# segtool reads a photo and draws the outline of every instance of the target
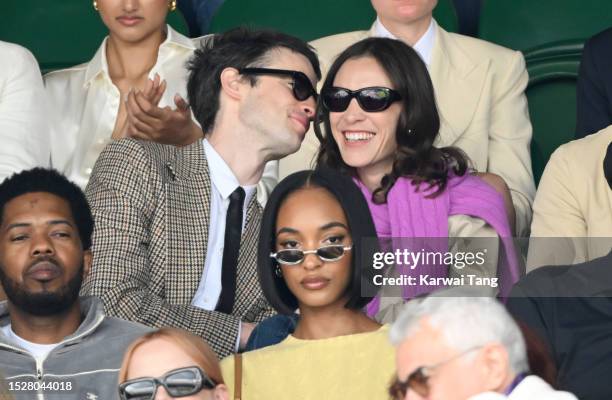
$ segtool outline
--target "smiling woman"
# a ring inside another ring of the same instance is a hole
[[[372,298],[362,295],[370,286],[372,269],[368,263],[378,246],[366,246],[369,240],[375,239],[375,230],[365,201],[352,181],[330,170],[301,171],[284,179],[274,190],[264,212],[258,252],[258,270],[263,291],[271,305],[281,314],[291,314],[299,308],[300,316],[295,331],[281,343],[242,355],[242,391],[244,398],[257,399],[300,398],[333,399],[372,399],[385,397],[385,389],[393,372],[393,351],[387,339],[388,327],[378,324],[363,313],[362,308]],[[222,363],[222,371],[230,391],[234,390],[234,357],[228,357]]]
[[[485,262],[466,269],[458,265],[420,265],[418,269],[398,272],[417,280],[425,275],[435,278],[456,277],[473,275],[490,278],[499,276],[501,283],[500,293],[506,296],[520,275],[502,197],[480,177],[470,174],[468,157],[459,149],[452,147],[437,148],[434,144],[439,135],[440,121],[431,80],[425,64],[413,49],[396,39],[369,38],[356,43],[341,53],[331,66],[321,90],[322,101],[318,104],[315,132],[321,143],[318,159],[319,165],[334,168],[353,178],[368,202],[379,237],[417,239],[418,243],[398,250],[419,251],[424,246],[436,251],[468,251],[476,254],[477,249],[453,248],[453,237],[477,237],[494,239],[484,243],[488,254]],[[439,285],[404,285],[403,297],[407,299],[435,290]],[[381,310],[377,299],[368,306],[369,315],[374,315]],[[450,245],[439,240],[418,241],[422,238],[446,238],[451,238]],[[384,313],[377,316],[387,322],[386,315],[393,317],[394,312]],[[504,256],[498,266],[498,251]],[[506,238],[499,246],[497,237]],[[484,247],[481,240],[477,246]]]

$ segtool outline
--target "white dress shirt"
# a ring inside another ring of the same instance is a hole
[[[412,47],[420,56],[424,62],[429,68],[430,62],[431,64],[432,52],[436,35],[436,28],[437,24],[433,17],[427,30],[419,40]],[[382,23],[378,17],[374,24],[374,30],[377,37],[387,38],[400,40],[390,32]]]
[[[106,52],[106,43],[109,38],[105,38],[91,61],[71,68],[55,71],[45,75],[45,87],[53,112],[52,129],[51,162],[53,167],[63,172],[68,178],[84,188],[87,183],[96,160],[103,149],[110,141],[117,117],[121,99],[119,90],[113,83],[109,74]],[[167,82],[167,87],[159,103],[160,107],[168,106],[175,108],[173,97],[177,93],[187,100],[186,87],[188,76],[186,64],[202,38],[189,39],[167,26],[167,38],[159,47],[157,61],[149,73],[149,78],[153,79],[156,73]],[[267,164],[258,192],[258,200],[263,205],[278,179],[278,163],[274,161]]]
[[[0,181],[16,172],[38,166],[49,167],[50,150],[47,107],[41,75],[35,58],[27,49],[14,44],[0,41]]]
[[[238,188],[240,184],[230,168],[209,142],[204,138],[203,145],[209,169],[211,184],[210,221],[205,265],[200,283],[192,302],[192,305],[208,310],[214,310],[220,297],[221,289],[222,265],[226,219],[227,212],[229,205],[229,198],[233,191]],[[243,186],[245,193],[242,221],[242,231],[244,229],[248,204],[256,191],[256,185]]]

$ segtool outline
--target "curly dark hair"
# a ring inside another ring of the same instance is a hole
[[[83,192],[79,187],[57,171],[53,169],[38,168],[34,168],[14,174],[5,180],[0,185],[0,224],[3,220],[5,207],[8,202],[22,195],[35,192],[43,192],[55,195],[65,200],[69,206],[78,231],[79,236],[84,250],[88,250],[91,246],[94,223],[90,208]]]
[[[463,151],[454,147],[435,148],[433,144],[440,130],[440,119],[436,105],[433,87],[427,68],[419,56],[412,48],[400,41],[386,38],[368,38],[354,44],[342,52],[333,63],[324,82],[321,93],[333,87],[334,80],[339,70],[347,60],[364,57],[373,57],[385,71],[392,83],[392,88],[401,95],[402,109],[396,129],[397,148],[392,168],[381,180],[380,185],[373,193],[373,201],[378,204],[385,203],[389,191],[399,177],[409,177],[415,186],[425,182],[430,188],[438,187],[429,197],[435,197],[445,190],[449,175],[463,176],[468,168],[469,160]],[[331,132],[329,113],[322,101],[318,103],[314,127],[316,135],[321,144],[317,158],[317,164],[339,170],[354,177],[358,176],[356,170],[344,162]]]

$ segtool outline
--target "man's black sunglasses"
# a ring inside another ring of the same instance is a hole
[[[239,70],[239,74],[252,75],[267,75],[288,76],[293,79],[292,86],[292,91],[295,98],[300,101],[304,101],[312,95],[316,102],[318,96],[309,79],[303,72],[289,70],[262,68],[243,68]]]
[[[158,386],[163,386],[169,395],[176,398],[188,396],[199,392],[203,389],[214,389],[216,385],[214,381],[205,374],[200,368],[194,366],[192,367],[181,368],[170,371],[159,378],[149,377],[138,378],[126,381],[119,385],[119,395],[121,400],[154,400]]]
[[[330,87],[321,93],[323,104],[330,112],[344,112],[348,107],[352,98],[356,98],[358,103],[363,110],[367,112],[378,112],[383,111],[389,107],[392,103],[401,99],[401,95],[396,91],[392,89],[384,87],[368,87],[356,90],[355,91],[340,87]]]

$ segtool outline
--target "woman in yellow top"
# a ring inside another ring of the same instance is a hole
[[[279,344],[242,354],[242,398],[250,400],[291,398],[296,399],[375,399],[386,398],[386,390],[394,371],[394,352],[387,338],[388,328],[367,317],[362,309],[372,298],[361,293],[373,294],[372,281],[372,256],[378,248],[375,230],[367,205],[359,190],[350,179],[328,170],[298,172],[284,179],[273,191],[265,209],[262,222],[258,258],[259,277],[266,298],[279,313],[290,314],[299,309],[300,316],[294,333]],[[222,361],[222,373],[233,398],[235,388],[234,355]]]

